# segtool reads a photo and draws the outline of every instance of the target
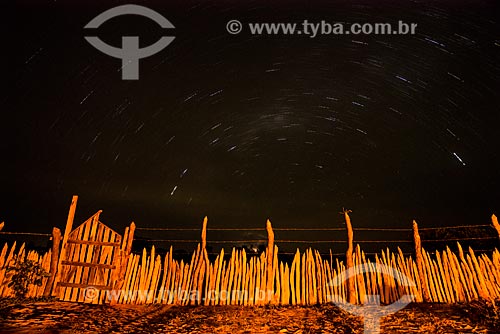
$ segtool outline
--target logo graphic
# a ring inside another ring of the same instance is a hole
[[[240,21],[236,20],[231,20],[227,22],[226,26],[226,30],[231,34],[238,34],[242,31],[243,27],[242,23]]]
[[[380,319],[386,316],[397,312],[405,307],[414,300],[414,295],[404,295],[398,300],[390,305],[384,306],[380,305],[380,295],[367,295],[363,305],[354,305],[347,302],[338,294],[333,296],[329,296],[329,300],[342,309],[354,315],[364,317],[364,334],[376,334],[380,333]],[[368,272],[373,273],[378,273],[382,275],[388,275],[398,281],[402,286],[409,287],[416,287],[415,282],[397,269],[381,264],[364,264],[349,268],[333,278],[328,284],[330,286],[340,286],[348,279],[353,278],[359,274],[363,274]]]
[[[144,48],[139,48],[139,36],[122,36],[122,48],[117,48],[107,44],[95,36],[85,36],[85,39],[93,46],[100,51],[110,56],[117,58],[122,59],[122,80],[139,80],[139,59],[151,56],[159,52],[171,43],[176,38],[172,36],[163,36],[158,41],[151,45]],[[122,5],[110,9],[102,13],[90,21],[84,28],[97,28],[105,22],[112,18],[123,15],[140,15],[148,18],[154,21],[163,28],[175,28],[171,22],[157,12],[149,8],[137,5]]]

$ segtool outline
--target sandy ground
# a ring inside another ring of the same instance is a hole
[[[35,302],[23,303],[2,299],[0,303],[0,333],[180,333],[210,333],[225,334],[250,333],[363,333],[363,323],[361,318],[353,316],[333,305],[302,307],[253,307],[231,306],[199,306],[187,307],[160,305],[116,306],[91,305],[60,302]],[[383,318],[380,333],[500,333],[500,308],[489,304],[477,302],[465,305],[421,304],[411,304],[401,311]]]

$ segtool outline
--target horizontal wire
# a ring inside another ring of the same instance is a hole
[[[347,228],[319,228],[273,228],[273,230],[278,231],[343,231]],[[466,228],[489,227],[493,227],[488,224],[481,224],[479,225],[464,225],[454,226],[432,227],[427,227],[419,228],[419,230],[430,230],[447,229]],[[353,230],[364,231],[412,231],[412,228],[388,228],[354,227]],[[207,231],[258,231],[265,230],[265,227],[257,227],[253,228],[207,228]],[[141,227],[137,227],[136,230],[159,230],[186,231],[201,231],[201,228],[165,228],[161,227],[155,228]]]
[[[51,234],[40,233],[24,232],[7,232],[1,231],[0,234],[11,235],[25,235],[42,236],[51,236]]]
[[[133,241],[150,242],[169,242],[188,243],[201,243],[201,241],[199,240],[190,240],[182,239],[178,240],[168,239],[136,239]]]
[[[497,239],[497,237],[472,237],[470,238],[449,238],[438,240],[420,240],[423,242],[438,242],[451,241],[470,240],[488,240]]]
[[[343,240],[275,240],[276,243],[347,243],[347,241]],[[394,242],[409,243],[414,241],[406,240],[361,240],[359,241],[355,240],[352,242],[357,243],[396,243]]]
[[[481,225],[465,225],[457,226],[439,227],[435,227],[419,228],[419,231],[426,230],[431,230],[448,229],[467,228],[486,227],[492,227],[491,225],[483,224]]]
[[[137,241],[154,242],[170,242],[189,243],[201,243],[201,240],[197,240],[173,239],[136,239]],[[207,241],[208,244],[213,243],[243,243],[262,242],[266,242],[269,240],[262,239],[260,240],[223,240]]]
[[[347,243],[347,241],[343,240],[281,240],[275,240],[276,243],[339,243]],[[201,240],[172,239],[136,239],[137,241],[150,242],[167,242],[190,243],[201,243]],[[260,243],[260,242],[264,243],[268,241],[267,239],[260,239],[256,240],[217,240],[207,241],[208,244],[213,243]],[[354,241],[354,243],[411,243],[414,241],[406,240],[395,240],[391,241],[385,240],[361,240],[359,241]]]
[[[200,228],[136,228],[136,230],[157,231],[200,231],[201,233],[202,229]],[[207,231],[266,231],[265,227],[263,228],[207,228]],[[277,229],[272,229],[275,230],[279,230]]]
[[[274,231],[345,231],[347,228],[273,228]],[[413,230],[410,228],[376,228],[362,227],[356,228],[356,227],[352,229],[355,231],[386,231],[405,232],[409,232]],[[491,225],[482,224],[484,225],[465,225],[457,226],[439,227],[435,227],[419,228],[419,231],[434,230],[466,228],[491,227]],[[201,231],[201,228],[155,228],[139,227],[135,230],[156,231]],[[207,231],[266,231],[265,227],[260,228],[207,228]]]
[[[345,231],[347,228],[273,228],[274,231]],[[136,230],[155,231],[201,231],[201,228],[147,228],[143,227],[141,228],[136,228]],[[265,227],[260,228],[207,228],[207,231],[266,231]],[[353,228],[354,231],[402,231],[407,232],[412,231],[412,229],[404,228]]]
[[[160,231],[197,231],[201,231],[201,229],[199,228],[150,228],[140,227],[136,227],[135,230],[141,230]]]
[[[354,231],[395,231],[404,232],[408,232],[412,231],[412,229],[406,228],[353,228]]]
[[[275,240],[276,242],[285,243],[348,243],[344,240]],[[329,231],[344,230],[343,228],[275,228],[276,231]],[[469,238],[454,238],[442,240],[423,239],[422,242],[458,241],[463,240],[489,240],[496,239],[496,237],[473,237]],[[198,243],[200,240],[159,239],[136,239],[137,241],[158,242]],[[206,230],[210,231],[261,231],[266,230],[263,228],[214,228]],[[208,241],[208,243],[240,243],[244,242],[248,243],[255,242],[267,242],[266,238],[257,240],[224,240]],[[136,228],[140,230],[189,231],[201,231],[197,228]],[[27,232],[14,232],[0,231],[0,234],[7,235],[21,235],[44,236],[50,237],[52,234]],[[463,226],[427,228],[422,228],[419,230],[428,230],[449,229],[460,228],[483,227],[491,227],[491,225],[461,225]],[[404,240],[362,240],[353,242],[358,243],[393,243],[397,242],[408,243],[414,241]],[[397,229],[375,228],[356,228],[353,230],[364,231],[411,231],[411,229]]]
[[[343,241],[343,240],[340,241],[326,240],[287,240],[275,240],[276,243],[347,243],[347,241]]]
[[[344,228],[272,228],[276,231],[342,231],[347,230]],[[201,228],[157,228],[137,227],[136,230],[155,231],[201,231]],[[487,227],[491,227],[491,225],[482,224],[484,225],[463,225],[459,226],[437,227],[419,228],[420,231],[429,230],[449,229],[466,228]],[[264,227],[260,228],[207,228],[207,231],[265,231]],[[353,228],[354,231],[406,231],[412,231],[412,229],[406,228]],[[1,231],[0,234],[13,235],[23,235],[46,236],[51,236],[51,234],[26,232],[11,232]]]
[[[344,243],[348,242],[345,240],[288,240],[276,239],[275,242],[278,243]],[[489,240],[498,239],[495,237],[472,237],[470,238],[451,238],[435,240],[427,239],[420,240],[423,242],[444,242],[449,241],[472,240]],[[201,240],[177,239],[136,239],[137,241],[150,242],[167,242],[190,243],[201,243]],[[262,242],[264,243],[268,241],[267,239],[255,239],[251,240],[208,240],[207,243],[258,243]],[[413,240],[354,240],[353,243],[413,243]]]
[[[278,231],[344,231],[347,229],[343,228],[273,228],[273,230]]]
[[[413,240],[358,240],[360,241],[354,240],[354,243],[413,243]]]
[[[489,249],[482,249],[478,250],[472,250],[476,253],[492,252],[495,250]],[[343,253],[332,253],[331,256],[336,258],[343,257],[347,254]],[[278,256],[279,255],[286,255],[290,256],[296,254],[296,252],[279,252]],[[366,255],[381,255],[383,252],[362,252]],[[323,260],[329,260],[327,259],[330,255],[330,253],[319,253],[319,255],[323,257]],[[258,257],[262,253],[253,253],[247,252],[246,255],[249,256],[254,256]],[[411,252],[402,252],[402,254],[406,256],[411,256],[415,254]],[[207,252],[208,255],[220,255],[220,252]],[[223,257],[231,257],[231,252],[225,252]],[[164,252],[156,252],[157,255],[164,255],[169,254]],[[464,250],[463,253],[471,253],[467,250]],[[427,252],[430,254],[436,254],[436,252]],[[184,254],[191,256],[191,253]],[[397,254],[399,255],[399,251]],[[438,252],[441,253],[443,252]]]

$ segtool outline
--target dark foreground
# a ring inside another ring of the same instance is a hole
[[[304,307],[242,307],[238,306],[194,307],[184,307],[160,305],[112,306],[102,306],[60,302],[33,302],[20,304],[3,298],[0,302],[0,333],[204,333],[231,334],[246,333],[363,333],[363,325],[361,318],[355,317],[332,305]],[[422,304],[411,304],[404,309],[383,319],[381,325],[381,333],[500,333],[500,307],[485,303],[476,302],[464,305]]]

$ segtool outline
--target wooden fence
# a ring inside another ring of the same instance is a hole
[[[10,248],[5,244],[0,255],[0,296],[12,296],[13,291],[5,285],[10,280],[5,268],[25,259],[30,259],[39,262],[52,276],[43,279],[42,286],[30,285],[28,296],[33,297],[52,294],[60,299],[96,303],[117,303],[132,304],[155,303],[187,305],[254,305],[275,304],[308,305],[345,300],[354,303],[364,303],[366,295],[379,295],[382,303],[392,303],[405,295],[413,296],[415,301],[443,302],[447,303],[466,302],[478,299],[492,300],[500,298],[500,253],[497,248],[490,254],[476,255],[471,248],[464,251],[458,242],[458,254],[448,248],[431,254],[421,247],[417,222],[413,222],[415,257],[404,255],[399,248],[395,252],[387,249],[372,257],[366,256],[360,246],[353,243],[353,233],[349,213],[344,211],[348,237],[348,249],[344,260],[331,256],[327,259],[322,257],[318,251],[311,249],[303,251],[297,250],[291,263],[280,260],[279,249],[274,243],[274,233],[270,222],[265,223],[269,241],[266,250],[258,256],[250,256],[243,250],[233,248],[228,258],[223,248],[214,261],[209,259],[206,247],[207,217],[203,223],[200,242],[188,262],[174,259],[172,246],[164,256],[156,254],[154,245],[148,252],[145,248],[141,254],[132,254],[131,249],[135,227],[134,223],[127,227],[123,237],[115,235],[113,241],[97,241],[86,238],[86,242],[73,240],[73,244],[86,245],[72,261],[82,268],[78,283],[73,285],[61,278],[68,269],[61,269],[67,262],[64,249],[68,244],[76,202],[75,198],[68,219],[60,257],[56,246],[42,256],[32,251],[26,253],[23,245],[17,251],[15,242]],[[100,259],[105,258],[108,279],[97,283],[89,277],[97,272],[89,269],[85,275],[85,268],[99,268]],[[84,223],[88,231],[105,231],[96,217]],[[500,227],[496,217],[492,215],[492,222],[500,237]],[[54,228],[53,236],[54,244],[59,244],[60,234]],[[61,293],[61,288],[76,289],[71,293]],[[354,271],[356,275],[347,275],[349,269]],[[104,249],[116,246],[115,252]]]

